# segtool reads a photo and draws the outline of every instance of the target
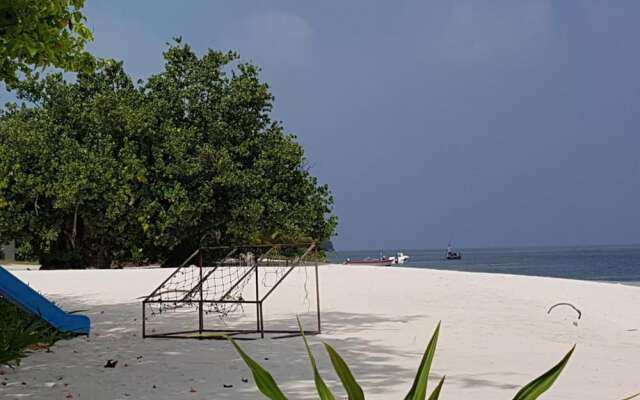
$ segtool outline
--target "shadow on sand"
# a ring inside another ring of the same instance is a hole
[[[52,398],[57,389],[62,396],[67,393],[99,399],[126,397],[140,399],[210,398],[221,399],[257,399],[264,398],[258,392],[245,365],[230,344],[219,340],[175,339],[141,339],[141,303],[109,305],[86,305],[73,298],[56,298],[57,302],[71,310],[83,310],[92,319],[92,336],[61,342],[55,346],[52,353],[35,353],[25,360],[21,368],[5,372],[8,382],[29,382],[25,385],[11,385],[0,388],[0,395],[29,395],[35,398]],[[319,362],[322,375],[338,397],[343,397],[343,392],[320,340],[326,340],[339,351],[348,363],[365,392],[384,399],[385,393],[397,392],[398,385],[409,389],[421,357],[421,353],[407,352],[371,339],[378,330],[404,330],[407,323],[424,318],[420,315],[409,315],[392,318],[374,314],[360,314],[340,312],[326,312],[322,315],[323,335],[310,337],[311,348]],[[272,373],[285,393],[292,399],[317,398],[310,366],[301,337],[287,338],[243,341],[241,345],[252,357]],[[457,375],[448,380],[449,384],[467,387],[488,386],[504,389],[512,389],[516,386],[490,380],[489,376],[471,375]],[[173,328],[182,328],[194,322],[193,313],[177,312],[167,317]],[[295,315],[266,320],[270,326],[295,326]],[[238,326],[254,326],[252,321],[231,318],[228,323]],[[105,360],[118,360],[115,369],[104,369]],[[65,382],[67,386],[46,387],[46,382]],[[398,358],[407,360],[408,369],[398,365]],[[313,321],[313,315],[302,315],[303,319]]]

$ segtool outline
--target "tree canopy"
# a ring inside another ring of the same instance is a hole
[[[10,85],[17,83],[21,72],[28,74],[32,67],[42,67],[54,66],[70,71],[86,71],[94,68],[95,60],[84,48],[85,44],[93,39],[92,32],[84,25],[85,18],[81,11],[85,0],[3,0],[0,4],[0,80]]]
[[[259,69],[253,65],[239,62],[237,54],[210,50],[200,58],[188,45],[178,41],[164,53],[165,63],[163,71],[135,85],[119,63],[111,62],[90,73],[79,73],[76,82],[66,82],[61,74],[53,74],[41,79],[29,78],[18,85],[17,97],[24,103],[8,105],[0,118],[0,236],[18,239],[38,256],[45,266],[109,266],[112,260],[143,262],[170,260],[198,247],[203,236],[219,244],[284,242],[327,239],[335,232],[336,218],[330,215],[333,201],[327,185],[319,185],[306,166],[303,148],[270,115],[273,99],[268,86],[259,80]]]

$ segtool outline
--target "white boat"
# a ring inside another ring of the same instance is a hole
[[[410,256],[406,255],[405,254],[401,252],[397,252],[395,256],[391,256],[387,258],[394,264],[403,264],[410,259]]]

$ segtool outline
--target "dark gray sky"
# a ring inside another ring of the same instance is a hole
[[[304,143],[314,173],[334,191],[340,232],[334,241],[338,249],[444,247],[451,238],[461,247],[539,245],[640,244],[640,51],[640,2],[635,0],[489,1],[480,0],[316,1],[89,1],[85,11],[96,38],[90,49],[100,56],[122,59],[134,77],[143,77],[160,70],[163,44],[179,34],[200,52],[208,48],[239,50],[243,59],[259,64],[276,97],[275,116]]]

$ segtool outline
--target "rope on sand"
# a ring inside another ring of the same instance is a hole
[[[582,318],[581,317],[582,313],[580,310],[570,303],[565,302],[561,302],[561,303],[554,304],[554,305],[550,307],[547,313],[548,315],[555,307],[560,306],[568,306],[574,309],[578,314],[578,319]]]

